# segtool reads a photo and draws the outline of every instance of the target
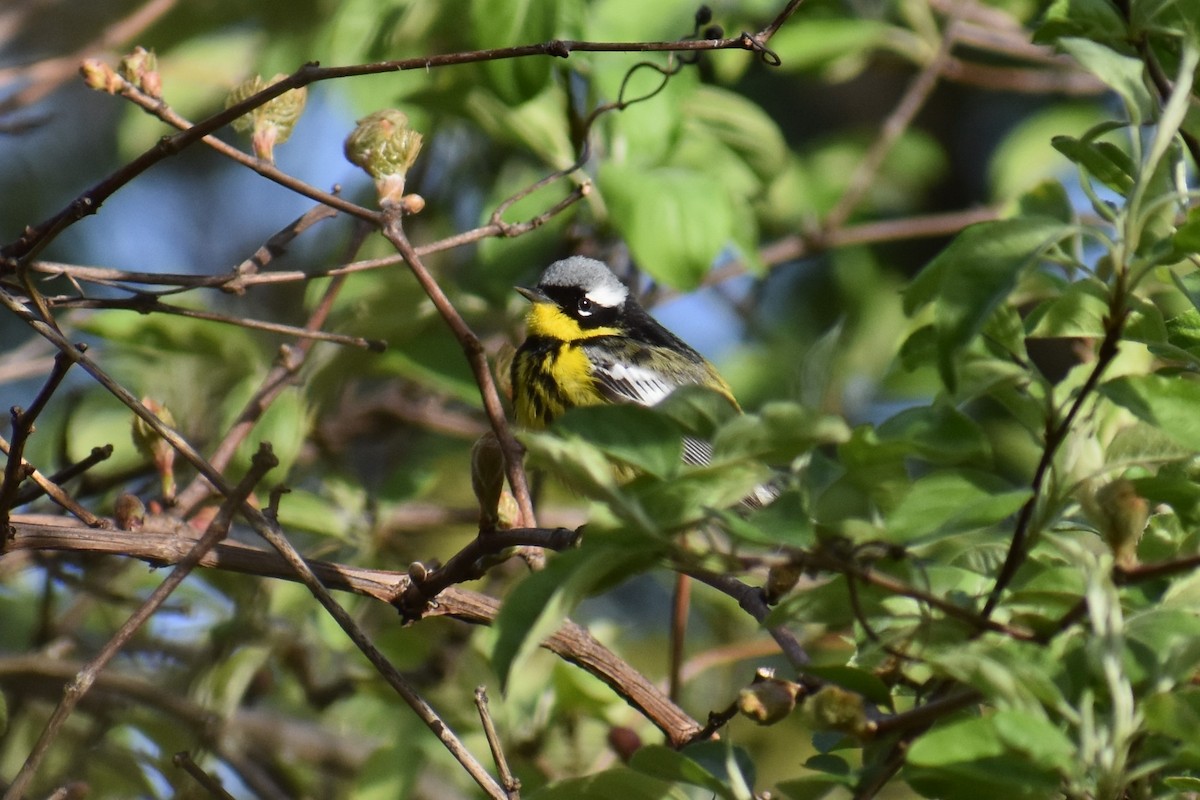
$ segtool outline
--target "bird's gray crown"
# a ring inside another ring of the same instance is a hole
[[[553,263],[543,272],[539,280],[539,287],[545,288],[564,287],[578,287],[584,290],[585,295],[594,302],[605,307],[615,307],[621,305],[628,296],[628,289],[612,272],[605,264],[597,260],[581,256],[573,256]]]

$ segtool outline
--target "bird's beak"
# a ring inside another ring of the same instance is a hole
[[[533,288],[518,286],[514,289],[531,302],[534,303],[543,303],[550,302],[550,298],[538,288]]]

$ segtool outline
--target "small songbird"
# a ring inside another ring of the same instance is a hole
[[[706,359],[652,318],[639,304],[628,289],[603,262],[576,255],[553,263],[542,273],[536,288],[516,288],[533,304],[527,316],[527,338],[516,353],[510,371],[517,422],[527,428],[543,428],[571,407],[612,403],[635,403],[652,407],[678,387],[693,384],[709,387],[727,398],[732,407],[740,410],[727,383]],[[711,449],[708,443],[688,437],[684,445],[684,461],[701,465],[710,461]]]

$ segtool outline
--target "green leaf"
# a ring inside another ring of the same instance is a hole
[[[942,795],[953,798],[977,798],[980,785],[1002,797],[1041,797],[1058,785],[1061,775],[1072,769],[1076,755],[1074,746],[1062,732],[1042,716],[1013,709],[1002,709],[987,717],[960,719],[937,727],[914,742],[908,753],[908,761],[913,766],[926,768],[931,771],[910,776],[910,784],[924,791],[927,781],[938,784]]]
[[[761,106],[739,93],[702,83],[682,98],[680,108],[685,121],[685,133],[692,125],[711,135],[747,165],[760,180],[772,179],[783,170],[790,155],[788,145],[778,124]]]
[[[560,5],[556,0],[473,0],[470,11],[471,33],[476,49],[508,47],[531,42],[549,41],[557,35],[558,16]],[[547,57],[489,59],[482,66],[493,91],[512,106],[525,101],[538,94],[548,84],[554,63]]]
[[[916,481],[886,522],[887,537],[889,541],[904,543],[944,536],[984,527],[997,522],[1016,512],[1029,497],[1029,489],[1013,489],[1011,485],[992,475],[965,471],[935,472]]]
[[[1105,45],[1088,39],[1068,37],[1059,40],[1059,45],[1077,60],[1083,66],[1115,91],[1122,99],[1134,125],[1151,118],[1153,105],[1152,100],[1144,82],[1143,74],[1144,66],[1139,58],[1123,55]]]
[[[719,430],[713,442],[715,459],[753,457],[779,464],[784,464],[817,446],[847,442],[851,436],[849,426],[840,417],[819,412],[799,404],[787,402],[772,402],[763,406],[759,413],[734,417]]]
[[[699,787],[727,800],[735,800],[736,796],[724,782],[685,754],[661,745],[648,745],[640,748],[635,752],[629,763],[633,769],[664,781],[682,783]],[[728,745],[722,745],[722,750],[726,749]]]
[[[708,387],[696,385],[687,385],[674,390],[669,396],[655,406],[656,410],[665,414],[682,426],[686,433],[705,440],[712,440],[720,426],[739,415],[726,395]]]
[[[1193,207],[1188,212],[1185,222],[1177,228],[1172,238],[1173,243],[1178,250],[1184,253],[1200,253],[1200,207]]]
[[[505,598],[495,622],[496,637],[492,652],[492,665],[504,688],[514,666],[560,626],[563,620],[584,597],[607,584],[633,576],[656,563],[660,547],[656,541],[642,537],[608,535],[586,538],[580,548],[555,555],[549,560],[545,569],[526,576]]]
[[[881,442],[899,442],[930,463],[947,465],[986,460],[991,454],[990,444],[980,425],[948,402],[938,401],[928,406],[918,406],[902,411],[881,424],[876,431]]]
[[[554,782],[524,796],[530,800],[612,800],[617,797],[623,800],[686,800],[687,794],[658,779],[628,768],[620,767],[585,777]]]
[[[698,523],[709,515],[709,510],[733,506],[752,494],[755,488],[771,478],[770,469],[762,464],[746,461],[719,463],[703,467],[688,468],[675,478],[666,481],[637,479],[626,487],[626,492],[636,498],[639,506],[653,522],[655,532],[660,535],[678,530]]]
[[[1126,39],[1127,31],[1125,22],[1115,5],[1107,0],[1054,0],[1044,14],[1042,23],[1035,35],[1035,41],[1047,43],[1062,37],[1073,36],[1085,37],[1101,41],[1120,41]]]
[[[626,241],[640,268],[665,285],[684,290],[697,287],[720,252],[732,239],[734,216],[731,197],[716,177],[697,170],[663,167],[649,169],[605,163],[600,168],[597,181],[611,214],[613,225]]]
[[[1081,166],[1091,175],[1119,194],[1125,194],[1133,188],[1136,167],[1127,155],[1110,143],[1085,141],[1061,134],[1052,139],[1053,147],[1075,163]]]
[[[1101,385],[1100,392],[1111,401],[1126,409],[1145,422],[1155,426],[1183,445],[1194,451],[1200,450],[1200,413],[1200,384],[1184,376],[1132,375],[1118,378]]]
[[[786,490],[766,507],[753,511],[748,517],[744,509],[720,510],[714,512],[731,536],[747,542],[774,546],[785,545],[796,547],[810,547],[815,543],[814,532],[809,515],[799,491]]]
[[[891,708],[893,700],[890,688],[875,674],[863,669],[846,665],[810,665],[804,668],[805,674],[814,676],[861,695],[872,702],[884,708]]]
[[[1090,277],[1069,284],[1061,294],[1049,301],[1038,306],[1026,319],[1027,335],[1034,338],[1069,337],[1102,337],[1106,330],[1104,321],[1109,312],[1108,289],[1098,280]]]
[[[910,314],[936,299],[934,319],[939,355],[939,370],[947,387],[953,391],[957,381],[954,357],[970,343],[994,312],[1014,289],[1021,271],[1034,262],[1041,251],[1060,240],[1069,229],[1062,222],[1048,218],[1020,218],[976,224],[962,231],[910,284],[904,295],[905,310]]]
[[[668,477],[677,473],[682,462],[683,444],[682,433],[667,416],[657,410],[634,404],[612,404],[574,408],[554,423],[553,429],[568,436],[572,435],[582,438],[615,459],[657,477]]]
[[[784,71],[804,71],[826,66],[831,62],[845,62],[848,58],[859,57],[865,65],[865,57],[869,52],[886,44],[894,30],[898,35],[901,31],[881,21],[862,17],[852,18],[804,18],[796,24],[784,26],[771,40],[771,48],[779,55]]]

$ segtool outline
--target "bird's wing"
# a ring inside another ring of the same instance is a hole
[[[702,382],[697,377],[675,371],[668,372],[650,365],[656,347],[616,337],[600,337],[604,340],[582,345],[588,358],[597,390],[611,402],[630,402],[650,406],[661,401],[680,385]],[[656,359],[660,363],[664,363],[664,359]]]

